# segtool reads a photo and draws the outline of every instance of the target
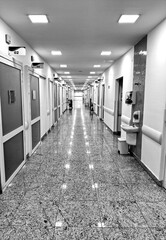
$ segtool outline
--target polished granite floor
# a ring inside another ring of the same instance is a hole
[[[166,239],[166,191],[158,186],[142,168],[133,157],[119,155],[117,149],[117,136],[113,135],[107,127],[95,116],[91,117],[88,110],[82,107],[74,109],[70,112],[67,110],[58,123],[47,136],[37,150],[15,178],[12,183],[0,197],[0,240],[96,240],[145,240],[162,240]]]

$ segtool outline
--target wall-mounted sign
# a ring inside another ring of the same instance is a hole
[[[9,54],[12,55],[26,55],[26,47],[22,46],[10,46],[8,47],[9,51]]]
[[[31,66],[33,68],[43,69],[44,67],[44,63],[42,62],[33,62]]]
[[[15,92],[14,90],[8,90],[8,104],[10,104],[15,103],[16,99]]]
[[[32,100],[36,100],[36,91],[34,90],[32,90]]]

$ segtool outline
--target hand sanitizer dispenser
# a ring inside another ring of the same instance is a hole
[[[139,123],[140,121],[140,111],[135,111],[133,114],[133,123]]]

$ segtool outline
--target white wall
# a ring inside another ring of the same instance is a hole
[[[147,65],[146,69],[145,92],[144,115],[143,128],[147,128],[149,132],[155,131],[156,136],[162,134],[164,113],[166,98],[166,19],[152,31],[148,34],[147,45]],[[142,161],[159,180],[163,179],[163,160],[161,157],[162,148],[160,143],[158,143],[147,136],[148,135],[143,134],[142,145]]]

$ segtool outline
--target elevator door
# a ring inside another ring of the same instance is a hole
[[[21,67],[14,67],[13,63],[7,60],[6,59],[6,63],[0,62],[0,128],[1,128],[0,132],[1,142],[0,165],[1,173],[2,187],[4,187],[6,181],[10,178],[25,159],[24,152],[24,129],[23,125],[22,104],[22,86],[21,75],[22,77]]]
[[[34,151],[35,147],[39,144],[40,140],[40,103],[39,86],[39,78],[37,76],[30,74],[30,84],[31,108],[31,129],[32,147],[32,151]]]

